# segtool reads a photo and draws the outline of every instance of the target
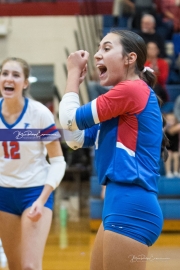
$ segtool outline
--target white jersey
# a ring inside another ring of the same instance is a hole
[[[27,130],[40,130],[42,135],[43,132],[47,135],[54,133],[54,139],[59,139],[60,135],[55,125],[53,116],[49,109],[39,102],[26,98],[25,99],[25,104],[22,112],[14,124],[8,124],[5,120],[2,114],[2,105],[3,99],[0,99],[0,130],[1,134],[0,145],[0,186],[7,187],[14,187],[18,188],[40,186],[45,184],[46,178],[48,172],[49,164],[46,160],[46,155],[47,153],[45,145],[50,142],[54,140],[52,138],[48,141],[43,141],[39,139],[28,141],[23,141],[19,140],[13,141],[7,141],[5,137],[3,137],[2,133],[5,132],[5,134],[9,132],[14,133],[13,129],[17,130],[21,130],[31,132]],[[16,131],[16,135],[20,137]]]

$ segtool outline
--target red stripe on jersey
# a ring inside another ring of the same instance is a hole
[[[57,129],[55,125],[52,125],[52,126],[46,129],[41,131],[42,132],[40,133],[45,135],[46,134],[50,134],[54,132],[55,131],[57,131]]]
[[[124,145],[129,149],[135,152],[136,150],[137,139],[138,133],[138,121],[135,115],[121,115],[119,119],[117,137],[117,142],[121,142]]]
[[[150,90],[148,86],[143,80],[139,80],[131,81],[128,80],[120,83],[110,90],[105,94],[98,97],[97,100],[97,111],[100,122],[102,122],[110,119],[115,117],[127,114],[130,115],[139,114],[145,107],[148,101],[149,96],[150,94]]]

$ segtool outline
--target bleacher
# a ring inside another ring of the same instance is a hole
[[[114,28],[123,29],[129,29],[130,27],[130,21],[128,16],[124,16],[118,17],[117,21],[116,22],[116,26],[114,23],[114,16],[109,14],[105,15],[103,15],[103,16],[102,33],[104,37],[112,28],[116,27]]]

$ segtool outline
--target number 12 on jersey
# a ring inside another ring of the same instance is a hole
[[[19,146],[19,142],[15,141],[8,142],[4,141],[3,143],[2,141],[2,145],[4,150],[4,158],[11,159],[20,159]]]

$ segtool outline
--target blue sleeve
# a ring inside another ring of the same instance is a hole
[[[97,124],[92,127],[85,130],[85,132],[84,143],[82,147],[85,148],[90,147],[95,145],[96,138],[97,136],[97,132],[99,128],[99,124]]]
[[[76,110],[76,122],[79,130],[83,130],[88,128],[94,125],[95,125],[95,124],[92,112],[91,106],[91,102],[87,103],[87,104],[80,107]]]

